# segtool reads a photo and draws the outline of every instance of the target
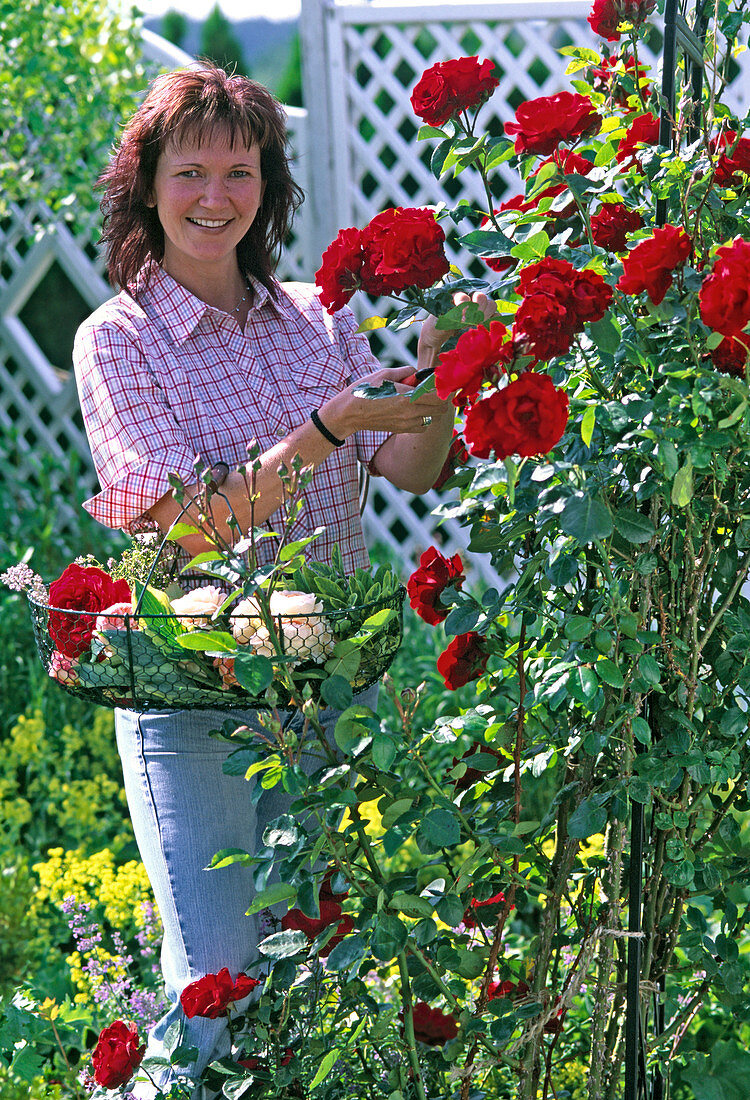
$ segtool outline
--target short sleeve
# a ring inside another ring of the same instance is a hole
[[[137,335],[111,322],[98,324],[87,322],[77,332],[73,355],[83,419],[102,490],[83,505],[104,526],[132,531],[144,525],[137,523],[148,509],[170,489],[169,474],[176,474],[184,480],[192,480],[195,456],[138,344]]]
[[[355,316],[347,306],[334,315],[338,344],[342,354],[350,368],[351,381],[355,381],[364,376],[380,369],[380,364],[371,349],[366,335],[356,332],[357,324]],[[364,467],[372,471],[371,463],[376,452],[388,437],[389,433],[381,431],[362,430],[357,433],[357,459]]]

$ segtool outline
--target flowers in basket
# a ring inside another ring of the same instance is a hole
[[[260,694],[285,673],[320,682],[331,674],[347,677],[354,686],[371,682],[388,666],[400,639],[400,628],[392,629],[401,603],[400,585],[391,570],[383,565],[376,572],[360,569],[347,578],[336,547],[332,566],[295,560],[296,570],[288,577],[294,588],[274,587],[270,576],[265,587],[255,582],[230,590],[210,582],[185,593],[172,586],[167,592],[139,579],[118,576],[118,563],[110,562],[109,571],[84,559],[73,563],[46,589],[40,578],[27,569],[22,577],[18,567],[2,578],[12,587],[29,592],[42,656],[51,677],[70,690],[95,694],[104,702],[117,705],[140,701],[195,706],[227,701],[230,694],[239,702]]]

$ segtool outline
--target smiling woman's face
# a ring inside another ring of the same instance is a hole
[[[252,224],[262,200],[264,185],[261,174],[261,151],[256,143],[248,148],[236,143],[233,147],[227,135],[220,135],[200,143],[189,140],[167,146],[159,157],[154,182],[153,199],[165,236],[164,269],[180,282],[182,273],[224,274],[236,265],[236,248]]]

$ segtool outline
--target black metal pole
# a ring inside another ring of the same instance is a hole
[[[624,1100],[639,1100],[639,1068],[641,1033],[640,994],[641,954],[641,923],[643,879],[644,813],[643,804],[631,801],[631,825],[629,881],[628,917],[627,981],[625,1031],[625,1085]]]
[[[663,101],[660,113],[659,144],[663,146],[670,146],[672,142],[673,126],[676,99],[675,92],[676,74],[677,0],[666,0],[664,22],[664,36],[662,82],[662,91]],[[655,224],[658,228],[666,223],[666,199],[656,198]]]

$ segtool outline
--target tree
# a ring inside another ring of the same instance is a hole
[[[289,106],[303,107],[301,65],[301,45],[299,32],[297,30],[290,44],[288,60],[285,68],[280,77],[275,91],[280,101]]]
[[[4,154],[0,163],[0,217],[10,203],[41,199],[54,208],[65,207],[71,219],[94,212],[98,204],[93,186],[124,117],[131,113],[148,78],[140,57],[140,23],[128,12],[112,8],[103,0],[80,0],[75,4],[57,4],[49,0],[20,0],[3,6],[0,22],[0,129],[3,136]]]
[[[163,37],[178,47],[182,47],[188,31],[188,22],[184,14],[174,9],[170,9],[163,15],[161,26],[161,33]]]
[[[231,24],[216,3],[203,24],[201,30],[199,52],[201,57],[205,57],[226,69],[247,75],[248,71],[243,54],[242,47],[232,28]]]

